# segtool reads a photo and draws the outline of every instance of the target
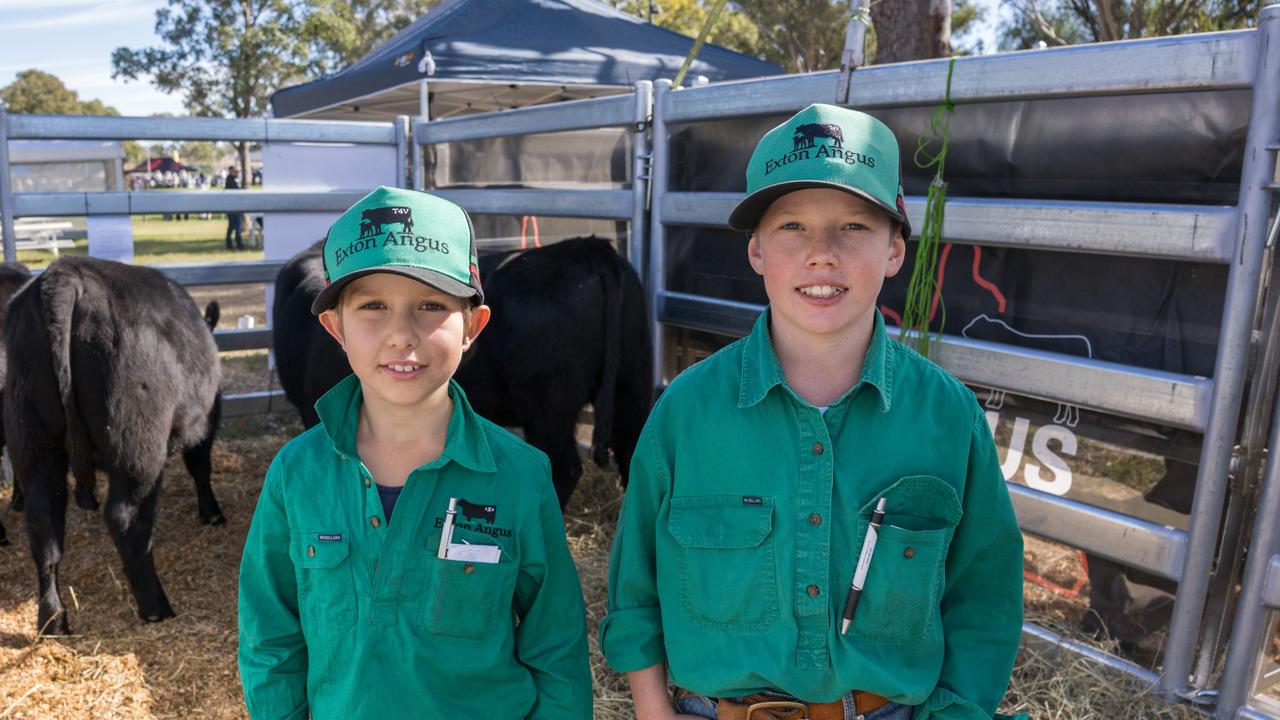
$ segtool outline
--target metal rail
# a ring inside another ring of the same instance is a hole
[[[180,212],[270,212],[289,211],[304,212],[343,211],[368,191],[304,192],[276,192],[254,191],[229,192],[175,191],[161,192],[87,192],[65,193],[20,193],[13,195],[16,216],[78,216],[169,213]]]
[[[480,214],[505,214],[518,215],[533,214],[550,216],[631,220],[635,202],[633,190],[584,190],[491,188],[487,189],[434,189],[432,194],[449,200],[465,208],[468,212]]]
[[[1247,562],[1220,688],[1216,717],[1220,720],[1229,720],[1241,705],[1245,705],[1256,681],[1259,655],[1265,648],[1263,633],[1267,626],[1266,617],[1269,610],[1280,609],[1280,554],[1280,523],[1275,522],[1280,516],[1280,404],[1273,415],[1269,443],[1270,451],[1257,506]]]
[[[1103,412],[1202,432],[1207,427],[1213,383],[1210,379],[1146,369],[1014,346],[955,337],[947,335],[939,340],[936,361],[964,382],[1084,407]],[[657,291],[655,316],[659,322],[710,332],[740,336],[748,333],[764,306],[665,291]],[[898,336],[897,328],[887,328],[891,337]]]
[[[951,101],[965,103],[1177,91],[1248,88],[1253,83],[1257,36],[1252,30],[1072,46],[1060,48],[957,58],[951,86]],[[722,83],[702,87],[684,88],[670,94],[661,111],[668,124],[706,119],[791,113],[817,101],[830,102],[835,95],[839,71],[829,71],[796,76]],[[941,92],[946,87],[949,59],[859,67],[851,75],[849,106],[863,108],[934,105],[944,99]]]
[[[1280,138],[1280,4],[1262,9],[1256,43],[1252,105],[1239,195],[1236,250],[1230,269],[1217,355],[1210,422],[1205,432],[1188,532],[1188,553],[1178,588],[1166,648],[1160,690],[1167,698],[1185,697],[1199,688],[1189,687],[1189,676],[1197,645],[1221,519],[1249,359],[1249,344],[1260,280],[1272,198],[1267,186],[1274,180],[1276,153],[1265,148]]]
[[[481,115],[429,121],[417,120],[414,124],[415,143],[424,145],[519,135],[635,125],[638,110],[635,94],[613,96],[573,101],[508,110]],[[642,111],[647,115],[647,104]],[[475,118],[484,118],[479,123]]]
[[[395,145],[396,131],[392,122],[375,123],[336,121],[291,120],[267,118],[235,119],[221,118],[121,117],[93,116],[31,115],[12,114],[7,117],[8,139],[161,140],[195,140],[218,141],[345,143]]]
[[[1007,199],[948,198],[942,236],[949,242],[1089,253],[1124,255],[1223,264],[1230,262],[1234,246],[1236,215],[1234,207],[1097,202],[1077,202]],[[667,225],[722,227],[743,195],[738,193],[709,193],[669,192],[662,197],[662,215]],[[923,227],[925,198],[914,196],[906,198],[907,213],[914,228]]]

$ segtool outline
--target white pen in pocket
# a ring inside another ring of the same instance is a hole
[[[886,498],[880,497],[872,514],[862,548],[857,561],[842,615],[841,634],[845,634],[852,622],[860,596],[862,592],[878,538],[878,531],[882,524],[885,512]]]
[[[437,555],[439,560],[447,559],[449,547],[452,541],[453,528],[456,511],[457,498],[451,497],[449,503],[443,523],[441,535]]]

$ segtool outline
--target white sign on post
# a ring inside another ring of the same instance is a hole
[[[262,148],[264,190],[320,193],[343,192],[366,194],[381,185],[394,186],[396,182],[396,150],[395,146],[303,143],[268,143]],[[324,237],[328,229],[341,213],[336,212],[273,212],[264,214],[264,260],[287,260]],[[265,302],[267,318],[271,318],[274,290],[273,283],[267,285]],[[274,368],[274,356],[269,361]]]
[[[107,215],[103,216],[87,216],[86,221],[88,240],[88,254],[93,257],[127,263],[131,263],[133,259],[133,239],[131,218],[127,215]]]

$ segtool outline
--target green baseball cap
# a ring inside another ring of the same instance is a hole
[[[463,209],[451,202],[426,193],[383,186],[371,192],[342,214],[329,229],[324,243],[323,258],[326,287],[313,301],[312,312],[318,315],[336,304],[342,288],[354,279],[377,272],[395,273],[417,280],[451,295],[483,302],[483,293],[478,273],[474,233],[469,217]]]
[[[813,104],[766,133],[758,143],[749,161],[746,174],[748,195],[731,213],[728,225],[737,230],[752,231],[772,202],[786,193],[805,188],[831,188],[851,193],[883,209],[903,224],[904,237],[911,237],[902,189],[899,146],[891,130],[879,120],[862,112],[826,104]]]

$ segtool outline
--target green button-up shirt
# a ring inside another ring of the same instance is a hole
[[[602,651],[617,672],[633,671],[666,661],[675,684],[701,694],[731,698],[773,689],[813,702],[831,702],[852,690],[870,691],[917,707],[914,720],[989,720],[1006,688],[1019,642],[1022,617],[1022,543],[987,422],[971,390],[901,343],[889,341],[878,313],[859,381],[823,414],[789,388],[771,343],[767,311],[749,335],[690,368],[671,383],[648,420],[636,451],[611,557],[608,612],[600,630]],[[839,633],[845,599],[874,505],[886,497],[886,513],[854,620],[847,634]]]
[[[239,665],[248,709],[254,719],[438,717],[533,718],[591,718],[592,696],[583,601],[545,455],[474,413],[458,385],[449,385],[453,406],[443,455],[409,474],[391,523],[386,521],[376,487],[356,452],[357,417],[362,398],[359,381],[351,375],[315,404],[322,423],[284,446],[270,465],[246,542],[240,574],[239,605]],[[499,546],[497,564],[436,559],[442,524],[451,496],[468,501],[457,516],[452,542]]]

